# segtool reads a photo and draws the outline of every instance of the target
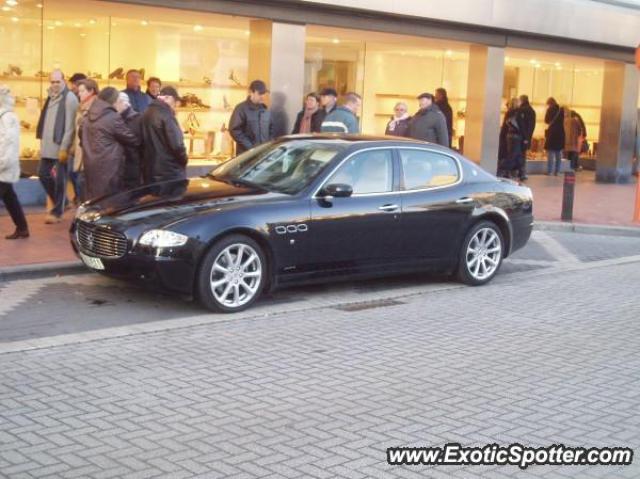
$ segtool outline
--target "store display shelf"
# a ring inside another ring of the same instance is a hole
[[[48,78],[46,77],[25,76],[9,75],[0,75],[0,81],[6,82],[7,81],[13,81],[32,82],[36,82],[40,83],[43,82],[48,82]]]
[[[206,83],[202,81],[191,81],[187,80],[181,81],[166,80],[162,79],[163,85],[170,85],[182,88],[216,89],[233,90],[240,90],[245,91],[249,87],[241,85],[231,84]],[[125,83],[124,79],[104,79],[95,81],[107,81],[111,84],[116,85],[121,85],[124,87]]]
[[[204,108],[198,107],[194,108],[188,107],[180,107],[176,108],[176,112],[199,113],[205,113],[209,112],[218,113],[231,113],[232,111],[231,109],[227,109],[220,107],[214,107]]]
[[[375,95],[376,97],[385,98],[402,99],[406,99],[417,100],[417,96],[422,92],[418,92],[418,93],[410,95],[401,94],[385,93],[376,93]],[[449,102],[453,102],[466,101],[466,98],[456,97],[449,97]]]

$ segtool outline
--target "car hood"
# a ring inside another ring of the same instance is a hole
[[[177,219],[182,218],[190,212],[197,213],[207,209],[218,207],[222,204],[228,204],[272,197],[284,197],[285,195],[247,186],[242,186],[206,178],[194,178],[153,184],[102,198],[89,202],[86,206],[87,213],[97,219],[127,222],[147,221],[151,219],[160,221],[163,217]]]

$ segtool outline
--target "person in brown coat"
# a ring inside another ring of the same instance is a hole
[[[112,87],[107,87],[101,91],[91,106],[81,125],[80,136],[85,173],[86,199],[94,199],[102,196],[124,191],[125,146],[140,146],[140,141],[126,125],[114,106],[118,99],[119,91]]]
[[[564,150],[571,164],[571,168],[575,171],[577,170],[579,160],[579,156],[582,140],[581,142],[582,127],[576,116],[572,114],[571,110],[567,107],[563,107],[563,122],[565,141]]]

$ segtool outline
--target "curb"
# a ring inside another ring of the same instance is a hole
[[[34,279],[50,277],[61,275],[79,274],[83,273],[87,274],[91,273],[78,259],[76,261],[41,263],[4,267],[0,267],[0,282],[22,279]],[[640,237],[640,227],[613,226],[575,223],[568,223],[549,221],[535,221],[533,230],[542,231],[571,232],[575,233],[631,237]]]
[[[535,221],[534,226],[534,230],[543,231],[572,232],[576,233],[602,235],[613,236],[640,237],[640,227],[589,224],[549,221]]]
[[[0,282],[21,279],[34,279],[57,276],[58,275],[65,275],[83,273],[89,272],[82,264],[79,260],[77,261],[43,263],[39,263],[6,267],[0,267]]]

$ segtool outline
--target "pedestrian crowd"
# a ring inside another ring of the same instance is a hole
[[[526,165],[527,150],[531,149],[532,138],[536,124],[536,113],[530,104],[527,95],[522,95],[509,101],[500,132],[498,171],[498,176],[522,180],[527,180]],[[579,154],[589,150],[586,127],[582,118],[576,111],[566,107],[561,107],[554,98],[550,97],[546,103],[547,108],[544,121],[547,126],[545,130],[544,148],[547,152],[547,175],[558,175],[564,150],[571,167],[574,171],[579,169]]]
[[[137,69],[126,72],[126,88],[121,91],[109,86],[101,89],[96,81],[77,72],[67,81],[61,70],[54,70],[49,77],[50,87],[38,121],[36,134],[41,143],[38,176],[52,206],[45,219],[46,224],[59,223],[67,207],[67,181],[71,183],[75,197],[71,201],[78,203],[157,182],[186,179],[187,154],[181,129],[175,117],[181,100],[175,87],[163,84],[157,76],[146,79],[147,91],[142,90],[143,75]],[[417,97],[419,109],[412,117],[406,102],[398,102],[386,127],[385,135],[411,138],[451,147],[453,114],[445,88],[438,88],[434,94],[422,93]],[[14,112],[14,99],[7,87],[0,86],[0,196],[17,228],[7,239],[27,238],[30,231],[13,185],[20,177],[19,152],[20,123]],[[359,134],[360,130],[358,115],[362,105],[362,97],[354,92],[344,93],[342,104],[338,105],[338,94],[334,88],[324,88],[318,93],[309,93],[296,119],[292,133],[326,133]],[[500,133],[498,176],[526,179],[526,152],[530,149],[537,116],[525,94],[509,102]],[[267,86],[262,80],[255,80],[249,85],[247,99],[234,107],[228,129],[236,144],[236,155],[274,138],[274,122],[265,101]],[[562,152],[566,151],[573,169],[578,168],[578,158],[586,143],[586,129],[579,114],[549,98],[547,102],[545,144],[548,155],[548,174],[558,174]]]

